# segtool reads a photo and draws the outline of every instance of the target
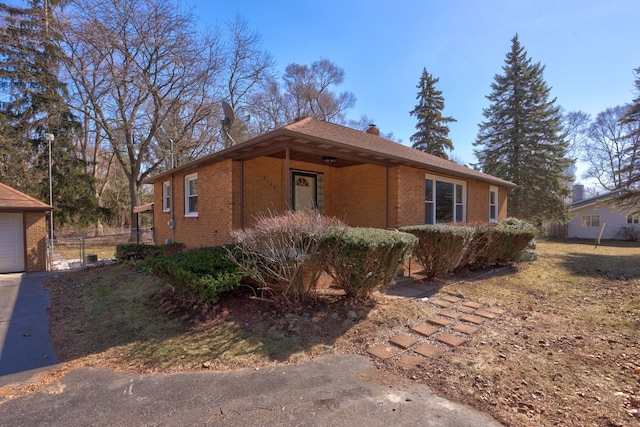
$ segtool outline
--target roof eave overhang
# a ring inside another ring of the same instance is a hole
[[[261,135],[250,140],[190,162],[173,169],[143,180],[143,184],[149,184],[163,180],[173,175],[187,173],[203,165],[227,159],[239,161],[270,155],[280,152],[288,147],[301,152],[313,152],[334,155],[339,152],[341,157],[364,164],[376,164],[381,166],[392,167],[403,165],[427,170],[453,176],[487,182],[509,188],[518,188],[516,184],[488,175],[480,177],[475,175],[427,164],[398,156],[385,154],[373,149],[367,149],[329,139],[301,133],[285,128],[280,128]]]
[[[32,207],[34,206],[29,207],[25,206],[26,207],[14,206],[9,207],[7,206],[0,206],[0,212],[5,213],[9,213],[32,212],[48,212],[52,210],[52,208],[48,206],[44,207]]]

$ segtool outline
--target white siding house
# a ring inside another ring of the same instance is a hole
[[[640,218],[637,216],[631,217],[622,212],[616,210],[612,202],[612,198],[618,195],[620,191],[615,191],[587,199],[581,199],[580,195],[580,191],[576,192],[574,188],[574,200],[569,206],[572,218],[567,225],[567,237],[572,238],[576,238],[597,239],[603,224],[606,224],[602,235],[602,239],[624,239],[624,236],[620,234],[621,227],[634,227],[640,229]]]

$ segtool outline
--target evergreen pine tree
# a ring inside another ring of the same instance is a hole
[[[99,211],[95,198],[92,193],[93,178],[84,172],[84,165],[76,155],[73,138],[80,126],[71,112],[66,100],[66,86],[59,80],[58,71],[62,53],[57,43],[59,34],[52,10],[59,2],[55,0],[30,0],[27,7],[22,8],[0,3],[0,17],[5,23],[0,29],[0,86],[6,94],[0,103],[0,181],[43,201],[49,202],[49,182],[48,178],[49,160],[48,144],[44,137],[46,133],[55,134],[55,140],[51,146],[54,205],[54,217],[57,224],[79,221],[85,223],[95,217]]]
[[[410,137],[410,141],[413,143],[412,147],[430,154],[447,159],[449,158],[444,149],[452,150],[454,145],[448,137],[449,132],[448,123],[457,121],[451,117],[443,117],[442,112],[444,108],[444,99],[441,92],[435,88],[435,84],[440,80],[437,78],[433,78],[424,67],[420,81],[417,87],[419,91],[417,95],[418,103],[410,113],[417,118],[418,122],[416,126],[417,132]]]
[[[508,192],[508,215],[538,223],[544,220],[562,221],[567,218],[566,199],[570,195],[566,173],[571,161],[567,158],[568,142],[563,131],[562,116],[559,107],[555,106],[556,99],[550,99],[550,90],[543,78],[544,67],[537,63],[533,64],[516,36],[512,40],[511,51],[507,54],[502,75],[496,75],[491,94],[487,97],[492,104],[482,112],[486,120],[479,125],[479,133],[473,146],[480,147],[475,152],[480,168],[484,172],[515,183],[519,187]]]

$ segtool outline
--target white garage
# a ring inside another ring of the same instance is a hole
[[[46,215],[51,209],[49,205],[38,200],[0,182],[0,273],[27,272],[46,271],[48,267],[47,258],[47,226]]]
[[[19,213],[0,213],[0,273],[21,272],[25,270],[24,236],[23,221],[23,214]]]

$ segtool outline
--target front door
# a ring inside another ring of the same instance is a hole
[[[315,209],[317,208],[317,176],[316,174],[301,172],[292,172],[292,178],[293,190],[292,194],[293,198],[293,204],[294,210]]]

